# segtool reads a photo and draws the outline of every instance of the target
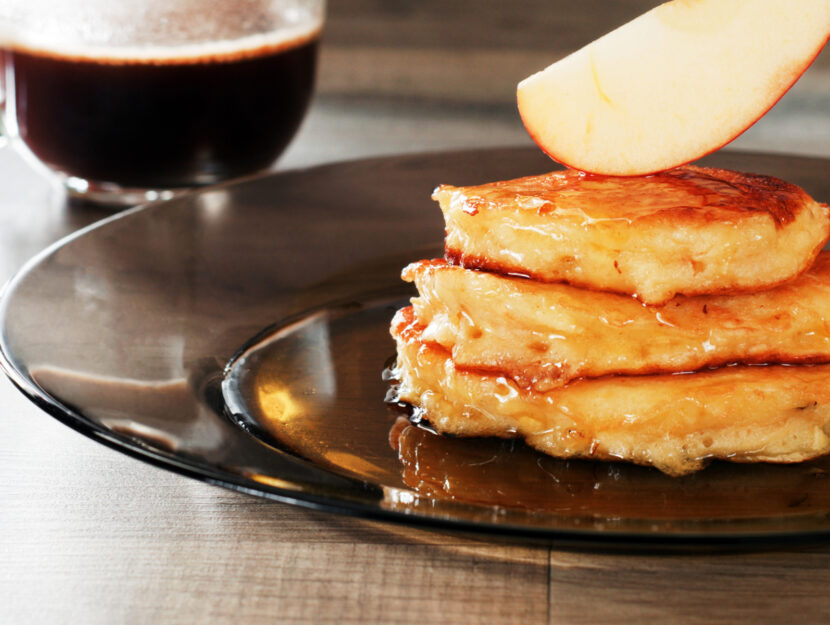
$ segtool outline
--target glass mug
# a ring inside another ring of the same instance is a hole
[[[6,0],[0,12],[0,87],[4,92],[3,122],[8,137],[29,156],[60,176],[70,194],[106,204],[127,205],[173,195],[176,190],[216,182],[269,168],[286,147],[302,121],[313,91],[318,44],[324,17],[324,0]]]

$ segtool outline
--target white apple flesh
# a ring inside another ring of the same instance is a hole
[[[814,60],[830,37],[830,0],[675,0],[659,6],[518,84],[517,96],[519,111],[528,133],[547,154],[568,167],[594,173],[627,176],[650,174],[685,164],[727,144],[754,123],[782,97]]]

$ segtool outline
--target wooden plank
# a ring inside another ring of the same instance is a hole
[[[484,2],[472,0],[454,0],[450,2],[425,2],[417,0],[397,0],[393,2],[378,0],[335,0],[329,3],[329,17],[324,37],[327,44],[371,46],[390,49],[419,45],[456,50],[460,48],[531,49],[575,49],[659,4],[661,0],[580,0],[577,4],[570,0],[522,0],[518,2]]]
[[[830,617],[830,602],[820,589],[830,583],[830,549],[825,547],[787,552],[664,556],[633,556],[566,553],[551,553],[551,580],[550,587],[551,623],[588,624],[611,622],[621,625],[647,623],[681,623],[693,625],[746,622],[759,623],[826,623]]]
[[[473,47],[457,49],[398,46],[382,52],[371,46],[330,46],[322,48],[318,93],[323,96],[378,97],[419,102],[439,101],[449,105],[462,103],[479,107],[498,105],[515,107],[515,90],[519,81],[540,70],[571,52],[570,48],[543,50],[521,48],[506,50]],[[795,93],[801,98],[823,96],[830,76],[830,47],[820,54],[816,62],[784,99],[792,100]]]
[[[3,579],[4,613],[16,623],[82,622],[87,623],[263,623],[267,622],[322,623],[513,623],[542,622],[547,616],[547,556],[545,550],[520,547],[384,544],[362,540],[357,532],[352,543],[269,541],[267,533],[230,529],[220,535],[201,534],[191,522],[173,541],[163,527],[159,536],[111,532],[117,525],[103,529],[100,535],[53,542],[57,547],[49,553],[39,553],[37,544],[17,545],[11,558],[4,560],[4,571],[15,570],[14,579]],[[275,522],[273,537],[282,532]]]

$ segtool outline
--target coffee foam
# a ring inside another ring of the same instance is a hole
[[[45,0],[15,1],[13,12],[7,8],[0,17],[5,26],[0,32],[0,43],[4,47],[39,55],[115,64],[157,64],[218,62],[238,60],[300,46],[319,37],[323,25],[324,3],[320,0],[236,0],[230,3],[225,0],[117,0],[86,0],[81,2]]]

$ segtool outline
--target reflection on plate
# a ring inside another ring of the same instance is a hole
[[[267,333],[242,352],[229,366],[222,387],[229,415],[244,429],[264,442],[340,474],[397,488],[405,488],[396,454],[389,444],[389,433],[399,413],[383,403],[387,385],[380,374],[395,349],[388,331],[389,320],[402,301],[395,297],[363,303],[357,301],[309,312]]]
[[[689,478],[671,479],[654,470],[624,465],[554,460],[511,441],[449,439],[398,421],[399,414],[383,402],[387,386],[380,373],[395,349],[387,331],[392,312],[410,295],[398,272],[408,261],[439,254],[444,224],[428,198],[436,183],[470,184],[550,170],[551,162],[531,148],[383,158],[267,176],[211,188],[123,214],[62,242],[30,263],[10,284],[0,307],[3,367],[15,383],[36,403],[67,424],[109,446],[171,470],[253,494],[322,509],[425,526],[597,546],[707,546],[830,536],[830,461],[783,467],[716,464]],[[724,152],[707,160],[708,164],[777,175],[801,185],[821,200],[830,197],[829,161]]]
[[[755,518],[778,514],[783,510],[796,514],[827,511],[830,506],[830,461],[826,460],[799,465],[732,465],[718,463],[698,474],[674,479],[653,469],[627,464],[555,459],[537,452],[518,441],[458,439],[444,437],[402,419],[396,424],[391,437],[399,454],[404,482],[422,496],[448,498],[469,503],[522,509],[568,516],[591,515],[600,518],[648,518],[656,520],[685,520]]]
[[[304,314],[258,338],[229,365],[223,388],[229,412],[241,427],[267,444],[286,451],[336,473],[398,489],[409,488],[418,499],[458,503],[526,514],[550,514],[565,518],[622,519],[650,519],[656,521],[705,521],[760,518],[782,514],[793,516],[830,511],[830,458],[794,465],[746,465],[717,462],[701,472],[675,479],[655,469],[627,464],[556,459],[539,453],[517,440],[459,438],[440,436],[429,429],[428,424],[414,425],[397,410],[382,406],[385,388],[379,372],[394,350],[388,332],[390,318],[403,302],[392,298],[336,305]]]

